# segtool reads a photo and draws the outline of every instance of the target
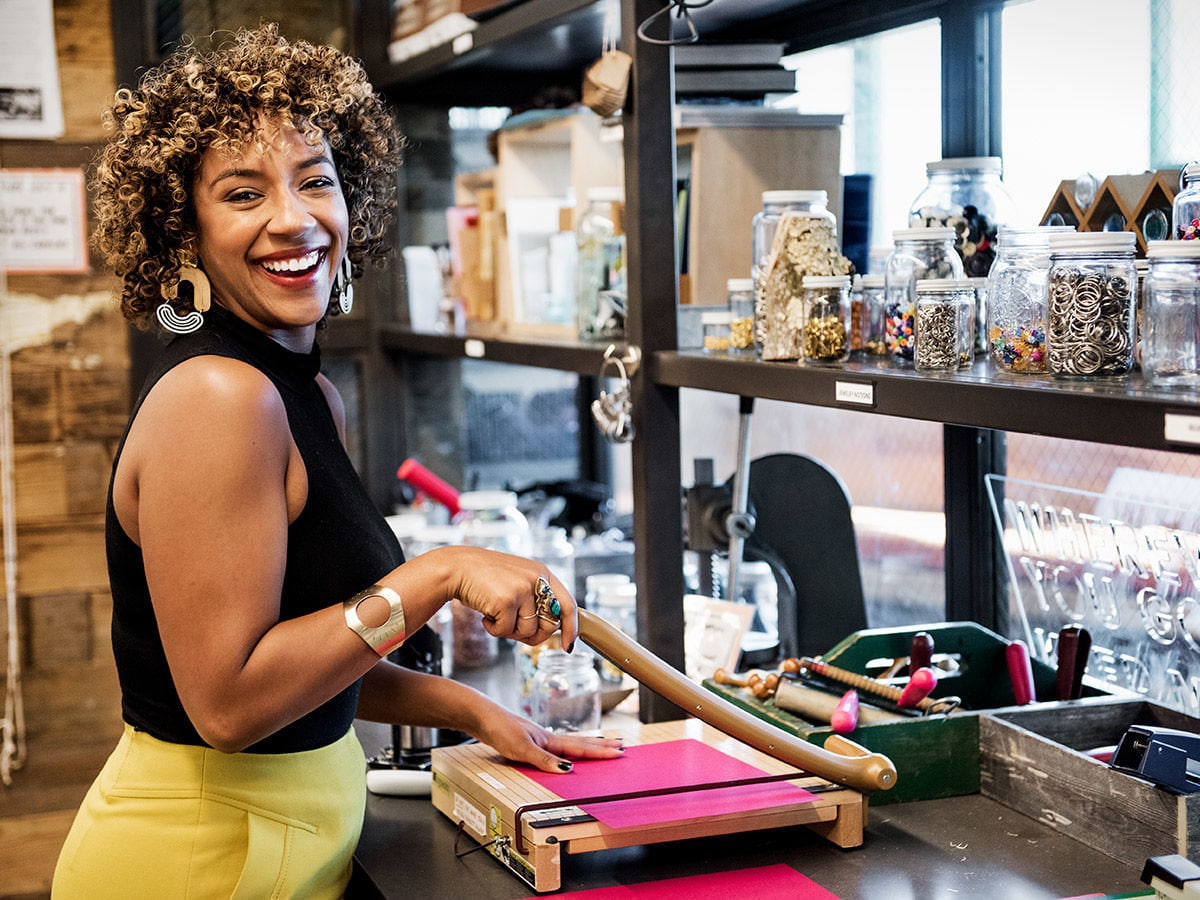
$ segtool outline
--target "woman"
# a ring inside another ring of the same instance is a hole
[[[406,562],[387,524],[372,507],[344,451],[344,412],[335,388],[319,371],[318,329],[352,301],[351,268],[383,254],[402,140],[358,63],[331,48],[288,42],[268,25],[208,54],[186,47],[115,98],[113,135],[94,166],[96,246],[123,281],[121,305],[128,320],[177,332],[151,369],[114,462],[105,530],[114,606],[113,639],[126,726],[121,741],[84,800],[55,870],[54,897],[338,897],[345,887],[363,816],[365,761],[351,727],[354,718],[457,729],[469,733],[511,759],[554,772],[570,771],[568,756],[616,757],[619,741],[554,736],[458,683],[397,666],[383,658],[452,597],[480,612],[490,633],[533,644],[546,640],[560,625],[565,647],[576,639],[575,606],[566,588],[538,562],[475,548],[443,548]]]

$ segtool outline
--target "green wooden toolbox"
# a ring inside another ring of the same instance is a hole
[[[1014,698],[1004,655],[1009,641],[984,627],[968,622],[952,622],[893,629],[869,629],[853,633],[820,658],[823,662],[858,674],[879,675],[893,659],[908,656],[913,636],[924,631],[933,638],[935,668],[941,673],[932,697],[958,696],[961,700],[960,707],[950,714],[916,717],[861,725],[847,737],[869,749],[887,755],[897,767],[897,786],[871,795],[872,805],[977,793],[981,790],[980,713],[1013,706]],[[741,708],[819,746],[833,733],[828,725],[814,724],[776,706],[772,699],[758,700],[747,689],[718,684],[709,678],[705,686]],[[1034,659],[1032,666],[1037,697],[1054,697],[1057,682],[1054,668]],[[1091,685],[1085,687],[1086,699],[1072,703],[1110,702],[1112,698]]]

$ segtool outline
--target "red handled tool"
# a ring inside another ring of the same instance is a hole
[[[397,471],[397,477],[411,484],[416,488],[447,507],[452,515],[459,513],[459,492],[449,484],[411,457],[402,463]]]
[[[920,669],[931,667],[934,647],[934,641],[930,633],[922,631],[914,635],[910,644],[908,671],[910,675]]]
[[[902,708],[915,708],[933,691],[937,683],[936,675],[929,666],[915,670],[910,676],[908,682],[902,690],[896,702]]]
[[[1036,700],[1032,668],[1027,646],[1020,639],[1011,641],[1006,649],[1006,658],[1009,675],[1013,690],[1016,705],[1025,705]]]
[[[1057,691],[1059,700],[1077,700],[1082,694],[1082,679],[1087,663],[1091,645],[1090,632],[1076,625],[1068,625],[1059,631],[1057,650],[1058,659],[1057,678]]]
[[[860,703],[857,691],[851,688],[842,696],[830,718],[830,724],[834,732],[841,734],[846,734],[854,731],[857,727]]]

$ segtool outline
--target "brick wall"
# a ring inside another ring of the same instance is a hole
[[[0,788],[0,817],[72,808],[79,800],[120,733],[119,698],[108,633],[111,607],[104,556],[103,515],[109,469],[129,408],[128,332],[113,299],[114,280],[97,266],[86,275],[11,275],[1,285],[0,314],[21,338],[11,353],[14,418],[17,548],[16,577],[27,747],[25,765],[13,773],[13,786]],[[91,0],[55,0],[54,19],[66,134],[56,141],[0,141],[0,167],[85,167],[103,134],[100,114],[116,86],[108,3]],[[0,603],[0,634],[7,628],[7,617]]]

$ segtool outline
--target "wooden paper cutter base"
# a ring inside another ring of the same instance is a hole
[[[811,800],[756,810],[705,816],[632,827],[609,827],[587,815],[577,805],[588,801],[564,800],[508,764],[487,745],[471,744],[434,749],[432,803],[505,866],[539,893],[560,889],[562,855],[684,839],[803,824],[843,849],[862,845],[867,807],[865,795],[797,770],[696,720],[639,725],[619,731],[628,746],[689,738],[702,741],[777,778],[781,777],[815,794]]]

